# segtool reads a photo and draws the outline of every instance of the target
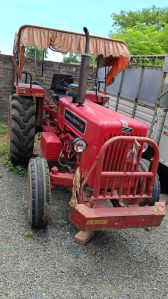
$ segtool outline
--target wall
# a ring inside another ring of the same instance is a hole
[[[0,54],[0,121],[5,120],[7,119],[7,115],[8,107],[9,96],[12,90],[13,86],[13,80],[14,68],[12,58],[12,57],[13,56]],[[80,65],[72,64],[67,64],[49,61],[44,61],[44,82],[43,86],[48,89],[50,88],[51,83],[53,74],[55,73],[70,74],[74,76],[79,76],[80,69]],[[33,80],[40,80],[42,71],[42,69],[41,71],[42,65],[40,61],[36,61],[33,59],[27,59],[24,68],[26,71],[31,73],[33,77]],[[90,67],[90,76],[94,75],[94,71],[92,67]]]
[[[4,55],[0,54],[0,121],[8,119],[7,118],[8,102],[9,96],[13,86],[13,67],[12,56]]]

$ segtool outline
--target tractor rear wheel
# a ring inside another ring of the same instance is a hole
[[[155,203],[159,201],[160,195],[160,182],[158,174],[156,174],[154,186],[152,194],[152,198],[150,200],[146,200],[145,203],[146,205],[150,205],[151,206],[155,205]],[[140,167],[142,170],[143,171],[148,172],[149,166],[150,166],[150,162],[149,161],[145,159],[141,159],[140,163]]]
[[[48,225],[50,217],[49,206],[51,198],[50,178],[48,165],[46,159],[38,157],[37,158],[31,159],[30,158],[28,169],[29,189],[28,191],[29,195],[28,212],[30,225],[35,228],[45,227]]]
[[[8,123],[8,128],[9,148],[8,152],[11,159],[14,164],[24,164],[28,163],[30,157],[32,156],[33,152],[35,132],[35,118],[36,110],[34,102],[32,97],[17,96],[17,95],[13,93],[10,98],[9,106]]]

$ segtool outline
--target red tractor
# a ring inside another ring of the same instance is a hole
[[[30,159],[28,168],[29,184],[29,219],[32,227],[47,227],[50,218],[49,213],[50,208],[51,190],[58,185],[72,188],[72,196],[69,203],[71,207],[70,221],[81,230],[75,237],[76,242],[85,244],[92,236],[94,231],[118,228],[148,227],[160,225],[165,213],[165,206],[163,202],[159,202],[160,186],[157,170],[159,159],[159,151],[155,142],[147,137],[148,129],[146,125],[136,120],[103,107],[103,102],[110,98],[105,93],[93,92],[86,90],[88,78],[89,62],[90,55],[98,55],[98,67],[105,67],[107,71],[105,75],[105,85],[111,84],[115,76],[128,65],[130,56],[124,43],[116,40],[90,36],[88,30],[84,28],[85,34],[81,34],[26,25],[20,28],[16,38],[14,48],[15,82],[10,99],[9,128],[9,152],[11,159],[14,163],[25,163]],[[71,77],[61,80],[62,87],[66,89],[67,93],[48,97],[45,90],[39,85],[33,83],[31,74],[24,71],[27,80],[21,84],[22,70],[24,62],[24,51],[25,45],[36,46],[42,48],[50,47],[51,49],[63,52],[83,53],[82,56],[79,81],[78,85],[74,84]],[[31,158],[33,153],[34,140],[36,128],[41,131],[41,137],[40,146],[42,157]],[[149,144],[153,151],[150,161],[143,159],[143,153]],[[48,161],[52,161],[53,166],[49,170]],[[29,75],[30,82],[26,83]]]

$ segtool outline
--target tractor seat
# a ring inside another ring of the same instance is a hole
[[[61,94],[61,95],[66,93],[68,85],[74,83],[74,81],[71,75],[63,74],[54,74],[53,76],[51,85],[50,90],[54,91],[54,94]],[[65,83],[66,81],[67,86],[67,88],[64,84],[63,86],[63,79]]]
[[[62,74],[54,74],[52,80],[51,86],[50,88],[50,92],[54,101],[54,102],[58,102],[59,98],[62,96],[66,95],[67,89],[68,91],[68,86],[72,84],[73,86],[74,82],[72,75]],[[64,82],[64,86],[63,84]],[[67,84],[67,88],[66,86]]]

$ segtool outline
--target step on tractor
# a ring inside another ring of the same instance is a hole
[[[10,98],[9,121],[9,155],[14,164],[24,164],[29,162],[28,169],[29,191],[29,220],[32,227],[46,227],[50,221],[50,211],[51,191],[57,186],[64,186],[72,189],[72,195],[69,202],[70,208],[70,221],[80,230],[75,236],[75,241],[81,244],[87,243],[96,230],[103,230],[127,228],[139,228],[157,226],[161,224],[165,214],[165,203],[159,202],[160,186],[157,170],[159,159],[159,150],[155,142],[147,137],[148,131],[147,125],[141,122],[107,108],[103,105],[110,99],[105,90],[101,93],[98,86],[102,83],[98,79],[97,70],[102,67],[106,68],[103,84],[107,86],[112,83],[116,75],[128,66],[130,55],[123,41],[91,36],[85,26],[83,34],[28,25],[20,27],[15,39],[13,60],[15,67],[14,86]],[[33,82],[32,75],[23,69],[25,58],[25,49],[27,45],[45,49],[49,48],[56,51],[81,54],[81,60],[79,80],[75,84],[73,76],[66,74],[54,74],[51,86],[50,93],[37,82]],[[97,58],[97,66],[94,91],[87,90],[89,67],[89,57],[94,54]],[[40,146],[41,156],[32,157],[35,135],[37,131],[41,132]],[[145,160],[142,156],[149,145],[152,149],[152,156],[150,160]]]

